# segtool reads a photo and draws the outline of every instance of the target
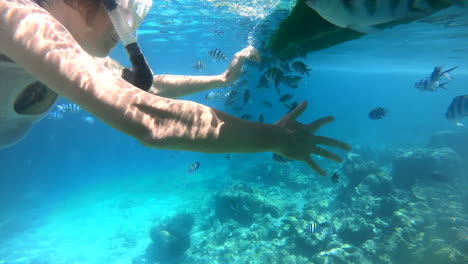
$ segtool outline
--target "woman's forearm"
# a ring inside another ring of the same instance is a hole
[[[151,93],[160,96],[168,98],[176,98],[191,94],[224,86],[228,84],[222,73],[221,75],[207,76],[195,76],[173,75],[155,75],[153,79],[153,84],[149,91]]]
[[[69,99],[113,127],[137,139],[144,144],[152,147],[217,153],[224,152],[244,152],[275,151],[274,146],[281,146],[288,141],[284,130],[276,126],[245,121],[200,104],[187,101],[169,99],[149,94],[129,84],[98,63],[81,48],[63,26],[42,9],[30,5],[30,2],[21,0],[15,1],[5,0],[0,3],[0,52],[12,59],[57,93]]]
[[[176,98],[187,95],[228,85],[236,81],[239,77],[241,73],[243,63],[247,58],[252,57],[256,60],[260,59],[256,51],[251,46],[236,53],[227,68],[222,74],[210,76],[194,76],[172,75],[158,75],[154,76],[152,88],[148,92],[168,98]]]

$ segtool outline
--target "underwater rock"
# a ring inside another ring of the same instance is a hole
[[[183,213],[175,216],[164,221],[163,223],[153,227],[150,232],[150,236],[153,243],[148,246],[146,250],[146,256],[149,263],[153,263],[157,262],[162,263],[173,263],[178,261],[190,247],[190,235],[194,222],[194,216],[191,214]]]
[[[392,182],[398,187],[404,189],[409,189],[416,183],[426,184],[441,183],[450,183],[461,177],[464,166],[460,157],[456,152],[449,148],[413,148],[415,149],[401,150],[397,153],[393,163],[391,175],[392,175]],[[465,178],[462,182],[466,180]]]
[[[273,217],[276,218],[280,216],[280,211],[278,207],[267,202],[267,201],[259,191],[242,183],[237,183],[228,188],[227,190],[216,195],[215,200],[215,213],[221,223],[225,222],[232,219],[242,225],[247,226],[253,223],[256,219],[260,219],[264,215],[269,214]]]
[[[378,164],[371,160],[365,160],[361,155],[354,153],[349,153],[347,159],[347,160],[343,166],[343,173],[348,177],[349,181],[348,185],[344,188],[341,189],[338,195],[337,200],[344,202],[349,202],[349,196],[355,192],[355,188],[367,177],[372,174],[377,174],[380,172],[380,168]]]
[[[458,153],[463,159],[468,159],[468,132],[441,131],[437,133],[432,136],[429,142],[429,146],[435,148],[448,147],[452,149]]]

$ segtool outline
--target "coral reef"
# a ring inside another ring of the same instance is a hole
[[[146,259],[148,264],[159,263],[179,263],[187,250],[188,250],[191,244],[190,233],[194,224],[194,217],[192,214],[182,213],[166,220],[162,223],[153,227],[151,230],[150,235],[152,242],[146,249]]]
[[[430,140],[428,146],[435,148],[448,147],[452,149],[458,153],[463,159],[468,159],[468,132],[464,131],[464,132],[442,131],[433,135]]]
[[[464,165],[462,160],[456,152],[449,148],[412,148],[414,149],[401,150],[397,153],[392,165],[392,181],[397,187],[409,189],[416,183],[427,183],[431,184],[436,183],[447,183],[459,180],[463,181],[463,169]]]
[[[216,215],[220,222],[225,222],[231,219],[243,225],[250,225],[257,219],[265,214],[269,214],[276,218],[280,215],[278,207],[270,203],[266,200],[264,198],[258,190],[246,185],[242,183],[238,183],[233,185],[225,191],[218,194],[215,199],[215,209]]]

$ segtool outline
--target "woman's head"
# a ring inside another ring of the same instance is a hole
[[[108,55],[111,49],[116,45],[119,40],[118,36],[106,11],[100,0],[40,0],[39,4],[52,14],[58,20],[63,24],[81,46],[89,53],[94,56],[102,57]]]

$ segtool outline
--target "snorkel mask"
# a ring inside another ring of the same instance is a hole
[[[122,74],[122,77],[131,84],[143,90],[147,91],[151,88],[153,80],[153,74],[137,42],[136,31],[139,26],[150,9],[152,4],[152,0],[102,0],[114,27],[122,43],[126,50],[132,65],[132,69],[125,68]]]

